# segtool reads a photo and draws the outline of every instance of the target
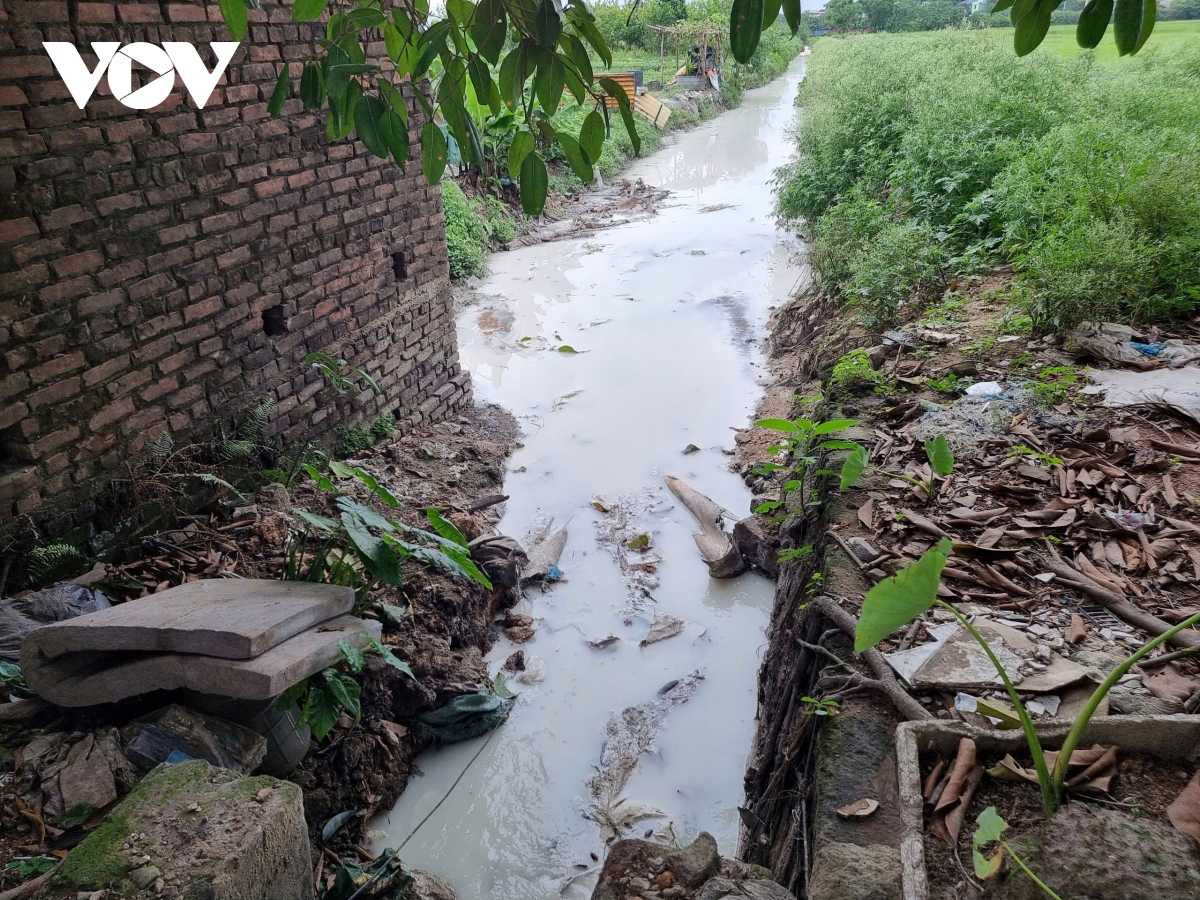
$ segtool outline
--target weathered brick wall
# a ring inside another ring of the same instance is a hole
[[[179,82],[165,103],[149,111],[131,111],[111,97],[104,79],[83,111],[77,107],[41,45],[44,40],[72,41],[94,68],[89,41],[193,41],[211,67],[208,41],[230,39],[215,3],[0,0],[0,472],[0,520],[77,499],[106,482],[112,471],[168,430],[178,442],[198,437],[270,393],[280,401],[273,428],[292,437],[348,420],[365,422],[384,411],[415,421],[439,418],[467,401],[470,388],[458,365],[439,188],[425,185],[418,162],[403,171],[370,155],[359,142],[326,140],[323,120],[292,99],[279,119],[270,119],[266,107],[281,65],[290,64],[295,88],[314,28],[292,24],[290,5],[264,0],[223,79],[204,108],[198,110]],[[344,358],[378,378],[382,397],[332,398],[302,358],[315,349]],[[419,161],[420,114],[407,84],[413,155]],[[268,335],[267,322],[284,322],[287,333]]]

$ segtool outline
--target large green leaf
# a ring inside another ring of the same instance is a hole
[[[977,828],[972,839],[973,845],[977,847],[985,845],[1000,839],[1004,831],[1008,829],[1008,825],[999,815],[994,807],[988,807],[976,818]]]
[[[403,167],[410,157],[407,123],[394,110],[389,108],[380,119],[378,123],[379,132],[392,154],[397,164]]]
[[[1113,21],[1114,35],[1119,54],[1123,56],[1137,53],[1145,43],[1153,29],[1155,23],[1157,6],[1155,0],[1116,0]]]
[[[513,137],[509,150],[508,161],[508,170],[511,177],[519,175],[524,158],[535,149],[535,137],[529,131],[518,131]]]
[[[801,430],[796,424],[788,420],[773,418],[756,421],[756,426],[778,431],[789,433],[796,433]]]
[[[393,652],[385,645],[373,641],[373,647],[380,655],[386,664],[402,672],[415,681],[416,677],[409,665],[395,656]]]
[[[1114,0],[1089,0],[1080,14],[1077,25],[1077,42],[1080,47],[1090,49],[1097,47],[1106,32],[1111,19],[1114,7]]]
[[[565,133],[558,133],[558,141],[563,150],[574,173],[585,183],[590,183],[594,177],[593,166],[585,159],[577,140]]]
[[[388,584],[399,585],[403,583],[399,559],[393,549],[387,542],[371,533],[362,517],[352,512],[343,512],[341,517],[342,523],[364,567],[376,578]]]
[[[324,76],[320,65],[313,61],[309,61],[305,64],[301,78],[300,87],[300,97],[306,109],[313,109],[318,108],[324,103],[325,93]]]
[[[939,434],[934,439],[925,441],[924,447],[933,472],[940,477],[947,477],[953,470],[955,461],[953,453],[944,434]]]
[[[439,182],[444,172],[448,158],[448,147],[446,139],[439,126],[434,121],[428,121],[422,132],[422,170],[428,182],[432,184]]]
[[[544,163],[536,152],[529,152],[521,163],[520,176],[520,191],[523,211],[530,216],[539,216],[544,208],[548,187],[548,174]]]
[[[600,77],[598,82],[606,94],[616,99],[618,103],[618,107],[635,155],[640,154],[641,142],[633,117],[629,99],[623,87],[612,78]]]
[[[392,508],[401,508],[401,503],[392,493],[385,488],[367,471],[359,467],[355,467],[352,471],[359,481],[365,485],[381,500],[388,506]]]
[[[471,57],[468,62],[468,71],[476,97],[480,103],[486,103],[491,93],[492,82],[489,68],[486,61],[481,57],[477,55]]]
[[[386,159],[391,150],[379,127],[380,120],[388,110],[380,99],[374,96],[364,96],[356,103],[355,116],[355,127],[359,138],[368,151],[379,158]]]
[[[840,490],[846,490],[855,484],[869,465],[870,454],[868,450],[860,445],[856,445],[856,449],[852,450],[844,462],[840,474]]]
[[[993,877],[999,872],[1003,862],[1004,850],[999,846],[991,857],[985,857],[978,848],[973,848],[972,853],[973,867],[976,877],[982,880],[987,880]]]
[[[603,117],[598,111],[592,110],[585,119],[580,132],[579,144],[590,163],[595,164],[599,161],[605,137],[605,125]]]
[[[935,603],[942,570],[952,549],[951,541],[943,537],[938,545],[927,552],[915,563],[901,570],[894,576],[876,584],[864,597],[855,636],[854,649],[857,654],[870,648],[929,609]]]
[[[772,25],[777,19],[781,9],[782,4],[782,0],[765,0],[762,29],[764,31]]]
[[[322,687],[312,686],[308,691],[304,707],[301,713],[300,723],[308,725],[314,738],[318,741],[322,740],[334,726],[340,714],[341,708],[332,692]]]
[[[801,0],[784,0],[782,5],[784,16],[793,37],[797,36],[801,23]]]
[[[546,49],[553,49],[556,45],[562,30],[562,22],[553,0],[538,0],[534,16],[534,26],[539,41]]]
[[[338,644],[339,649],[351,670],[357,673],[362,671],[366,663],[364,651],[360,648],[350,643],[343,638]]]
[[[426,511],[427,519],[436,532],[444,538],[465,549],[469,543],[465,537],[453,523],[443,517],[435,507],[429,507]]]
[[[824,435],[840,431],[853,426],[857,424],[857,420],[843,419],[836,419],[818,423],[813,427],[812,432],[815,435]]]
[[[361,710],[360,702],[361,692],[361,687],[354,678],[333,669],[325,669],[322,673],[328,689],[339,705],[347,711],[357,720]]]
[[[328,5],[329,0],[296,0],[293,9],[293,21],[298,22],[305,22],[317,19],[325,10]]]
[[[565,70],[560,60],[555,55],[547,53],[539,62],[534,85],[538,101],[548,116],[554,116],[562,99],[566,78]]]
[[[763,0],[733,0],[730,17],[730,46],[737,61],[744,64],[750,61],[758,45],[763,25],[764,7]]]
[[[234,40],[239,42],[245,37],[248,27],[248,16],[245,0],[218,0],[218,4],[224,20]]]
[[[519,101],[523,84],[520,71],[520,48],[515,48],[510,51],[501,64],[498,76],[500,95],[506,106],[511,110],[515,109]]]
[[[1059,0],[1038,0],[1033,9],[1015,23],[1014,48],[1017,56],[1026,56],[1039,46],[1047,33],[1051,23],[1051,15]]]
[[[291,85],[289,65],[285,63],[282,68],[275,87],[268,105],[268,111],[271,116],[278,116],[282,110],[284,104],[290,96]]]

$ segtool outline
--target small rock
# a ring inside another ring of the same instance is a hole
[[[256,792],[254,799],[258,803],[263,803],[270,797],[272,790],[271,788],[264,788]]]
[[[694,444],[690,443],[682,450],[683,454],[692,454],[700,451],[700,448]]]
[[[160,869],[152,865],[132,870],[128,877],[140,888],[145,888],[154,883],[161,878],[162,873]]]
[[[685,848],[665,854],[665,866],[673,872],[677,881],[687,887],[696,888],[715,874],[720,866],[720,858],[716,842],[712,835],[706,832],[700,832],[696,839]]]

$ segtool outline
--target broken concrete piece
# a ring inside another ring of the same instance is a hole
[[[207,694],[246,699],[267,699],[277,696],[294,684],[341,659],[340,640],[361,647],[380,636],[381,624],[344,615],[289,638],[254,659],[239,660],[181,653],[79,652],[50,659],[40,653],[37,637],[45,628],[31,635],[22,648],[21,669],[28,685],[42,698],[60,706],[77,707],[115,701],[153,691],[186,688]]]
[[[600,649],[608,646],[620,640],[618,636],[613,634],[587,640],[589,646],[595,649]]]
[[[71,747],[65,765],[58,775],[59,789],[62,797],[64,810],[68,810],[80,804],[87,803],[95,809],[102,809],[117,800],[117,787],[109,762],[91,734]]]
[[[687,623],[683,620],[668,614],[659,614],[655,618],[647,635],[638,643],[641,648],[670,638],[682,633]]]
[[[70,853],[51,883],[58,890],[89,891],[109,890],[115,897],[131,895],[142,880],[153,886],[161,877],[165,896],[167,887],[174,888],[173,895],[218,900],[306,900],[313,897],[313,876],[300,787],[265,776],[245,778],[198,760],[156,768]],[[153,881],[148,880],[148,868],[159,870]]]
[[[1037,661],[1037,645],[1021,632],[999,622],[980,618],[974,622],[975,627],[988,642],[1012,681],[1024,691],[1050,693],[1079,682],[1087,677],[1088,670],[1055,654],[1044,662]],[[984,651],[966,629],[956,626],[954,631],[930,652],[927,659],[904,676],[914,688],[959,691],[979,691],[1003,685],[994,667]]]
[[[353,605],[353,590],[347,587],[304,582],[251,579],[211,579],[187,583],[134,601],[39,628],[32,638],[40,655],[53,658],[80,651],[128,651],[185,653],[233,659],[250,659],[315,625],[350,611]]]
[[[722,578],[734,577],[745,571],[746,563],[737,547],[722,527],[723,509],[709,498],[692,488],[680,479],[668,476],[665,481],[668,487],[697,520],[703,532],[693,536],[699,550],[713,577]]]

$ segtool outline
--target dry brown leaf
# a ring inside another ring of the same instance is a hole
[[[1200,843],[1200,771],[1197,771],[1186,787],[1167,809],[1167,816],[1173,826]]]
[[[1156,697],[1165,699],[1172,698],[1183,700],[1188,699],[1196,690],[1200,689],[1200,682],[1183,675],[1174,664],[1167,664],[1159,672],[1143,676],[1142,681],[1144,686]]]
[[[866,528],[871,529],[873,524],[874,506],[874,498],[869,499],[859,508],[857,513],[859,520]]]
[[[1086,625],[1082,616],[1075,614],[1071,614],[1070,620],[1070,625],[1065,632],[1065,639],[1068,644],[1077,644],[1081,642],[1086,638],[1087,632]]]
[[[961,825],[962,810],[959,808],[968,803],[973,789],[968,789],[976,766],[976,747],[974,741],[968,738],[962,738],[959,743],[957,754],[953,763],[947,784],[940,797],[931,818],[931,831],[940,838],[948,843],[954,844],[958,829],[951,826],[955,823],[949,820],[952,813],[959,811],[958,820]]]

